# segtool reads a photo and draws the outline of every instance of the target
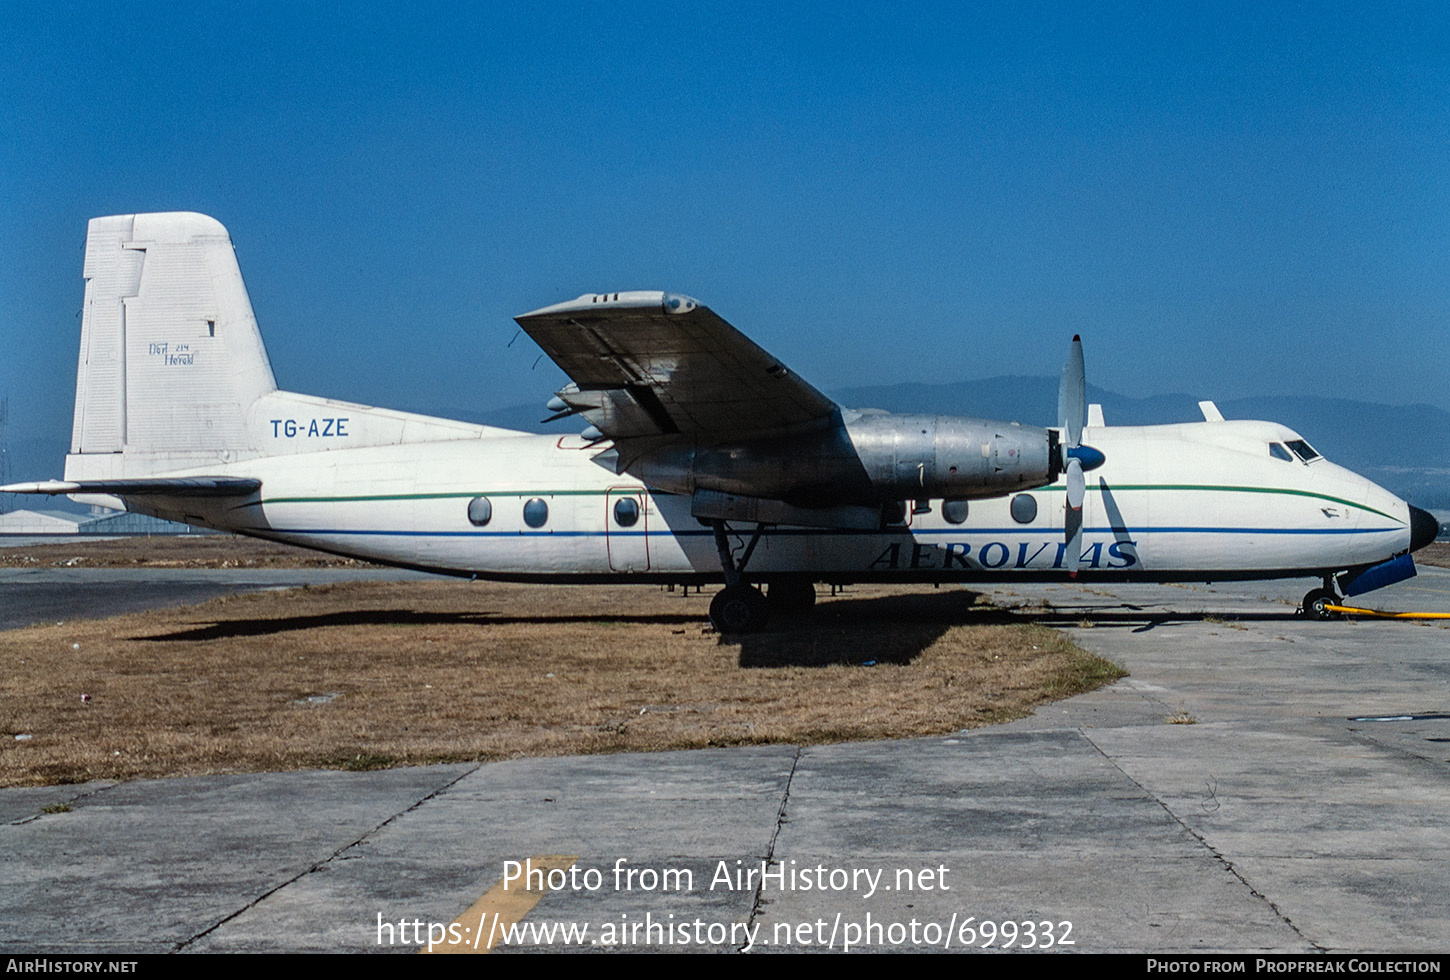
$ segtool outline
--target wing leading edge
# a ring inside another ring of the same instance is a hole
[[[614,442],[683,437],[705,444],[793,434],[829,424],[839,411],[835,403],[795,374],[710,309],[687,297],[652,291],[589,294],[517,317],[516,321],[574,382],[557,393],[571,415],[577,413]]]

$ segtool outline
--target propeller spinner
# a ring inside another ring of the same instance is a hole
[[[1062,371],[1059,391],[1058,420],[1063,430],[1063,438],[1060,444],[1066,487],[1065,527],[1067,562],[1071,575],[1075,577],[1081,566],[1082,544],[1082,510],[1086,489],[1085,472],[1101,466],[1106,458],[1097,449],[1080,444],[1087,419],[1085,368],[1080,335],[1074,335],[1068,360]]]

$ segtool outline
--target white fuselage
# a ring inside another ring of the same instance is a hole
[[[600,449],[574,437],[509,434],[260,457],[207,471],[260,477],[263,489],[252,502],[196,499],[132,500],[132,507],[177,519],[387,563],[480,577],[578,581],[720,579],[723,573],[711,529],[690,514],[690,497],[658,493],[593,461]],[[1083,437],[1108,460],[1087,476],[1081,577],[1204,580],[1318,575],[1386,560],[1410,547],[1409,506],[1385,490],[1322,457],[1308,462],[1272,458],[1268,446],[1299,437],[1283,426],[1262,422],[1208,422],[1176,425],[1089,428]],[[874,531],[778,526],[766,530],[750,562],[752,577],[807,574],[823,581],[963,581],[1013,577],[1064,577],[1064,487],[1060,484],[1025,492],[1037,505],[1030,521],[1013,518],[1012,496],[970,501],[964,522],[948,523],[941,501],[930,501],[930,513],[906,515],[907,525]],[[469,504],[485,497],[490,517],[482,525],[470,520]],[[639,517],[626,524],[631,509],[622,499],[633,499]],[[534,500],[534,524],[525,521],[525,506]]]

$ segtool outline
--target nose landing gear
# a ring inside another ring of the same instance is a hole
[[[1327,621],[1340,618],[1340,614],[1332,611],[1325,607],[1341,605],[1343,600],[1333,588],[1333,576],[1325,576],[1323,587],[1311,590],[1306,594],[1301,602],[1301,613],[1311,618]]]

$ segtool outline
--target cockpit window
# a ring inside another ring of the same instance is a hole
[[[1293,458],[1285,447],[1278,443],[1271,443],[1269,446],[1269,454],[1274,458],[1286,461],[1293,461]]]
[[[1316,451],[1306,442],[1302,440],[1287,441],[1287,446],[1302,460],[1306,462],[1319,458],[1320,454]]]

